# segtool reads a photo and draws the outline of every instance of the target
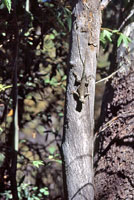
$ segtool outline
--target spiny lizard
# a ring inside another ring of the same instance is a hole
[[[76,91],[73,92],[73,94],[75,94],[79,97],[79,101],[82,103],[86,102],[85,101],[85,99],[89,94],[87,91],[88,87],[87,89],[89,82],[89,81],[86,75],[85,70],[85,63],[83,66],[83,70],[81,80],[79,80],[77,75],[75,72],[74,74],[76,78],[76,82],[80,83],[79,84],[79,85]]]

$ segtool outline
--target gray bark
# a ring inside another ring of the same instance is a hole
[[[66,181],[65,183],[68,197],[66,197],[70,200],[81,200],[86,199],[90,200],[94,199],[94,192],[93,179],[94,175],[93,170],[93,141],[94,119],[94,105],[95,87],[96,65],[96,57],[99,47],[99,43],[100,25],[101,21],[99,0],[79,1],[75,4],[73,11],[73,24],[71,44],[70,51],[70,56],[68,74],[68,78],[65,110],[64,133],[63,142],[62,146],[64,158],[64,169]],[[81,102],[79,97],[72,92],[76,92],[79,86],[76,79],[76,74],[81,81],[84,66],[85,68],[86,77],[90,80],[86,87],[87,91],[90,95],[85,97],[85,103]]]

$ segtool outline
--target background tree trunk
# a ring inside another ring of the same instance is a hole
[[[99,47],[100,21],[100,9],[99,0],[94,0],[82,1],[78,0],[80,1],[75,1],[73,12],[73,25],[71,42],[70,53],[70,60],[68,68],[68,78],[66,98],[65,116],[63,145],[62,145],[64,157],[64,169],[66,177],[66,187],[68,195],[68,199],[78,200],[87,199],[94,199],[93,172],[93,141],[94,119],[94,105],[95,87],[96,65],[96,55],[98,51]],[[81,97],[73,92],[77,92],[83,80],[84,67],[86,76],[89,80],[88,84],[84,82],[84,86],[87,91],[84,90],[84,93],[88,93],[91,95],[84,96],[84,102],[81,101]],[[81,83],[78,82],[77,78],[79,79]]]
[[[134,175],[133,171],[134,167],[134,132],[133,134],[134,126],[134,49],[133,51],[134,43],[134,23],[127,25],[124,33],[131,38],[132,41],[127,48],[122,44],[117,51],[118,73],[107,83],[105,92],[103,100],[102,111],[101,117],[102,125],[99,132],[97,136],[96,145],[95,164],[95,200],[101,200],[130,199],[134,199]]]

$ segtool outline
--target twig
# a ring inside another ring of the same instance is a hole
[[[96,84],[97,84],[104,81],[106,82],[111,78],[118,72],[120,71],[122,67],[120,67],[120,68],[108,76],[96,82]]]
[[[120,26],[118,30],[120,31],[124,25],[134,14],[134,10],[133,8],[130,12],[130,13],[125,19]]]
[[[105,9],[107,5],[108,5],[111,0],[102,0],[102,3],[101,1],[100,6],[101,10]]]
[[[134,112],[130,113],[132,112],[123,112],[125,113],[120,113],[118,116],[114,117],[104,125],[104,127],[98,132],[101,132],[105,130],[107,128],[111,126],[114,122],[116,120],[120,118],[134,117],[132,116],[134,116]]]
[[[105,124],[102,129],[95,133],[94,137],[94,141],[95,141],[97,136],[102,132],[106,130],[107,128],[112,126],[114,122],[120,118],[134,117],[132,116],[134,116],[134,112],[124,112],[122,113],[121,113],[118,115],[114,117]]]

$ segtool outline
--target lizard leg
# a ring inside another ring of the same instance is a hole
[[[89,96],[91,94],[89,93],[85,93],[85,97]]]
[[[78,96],[79,98],[79,93],[76,91],[72,91],[71,94],[74,94]]]
[[[74,72],[73,73],[74,75],[77,83],[81,83],[81,79],[79,79],[77,74]]]

